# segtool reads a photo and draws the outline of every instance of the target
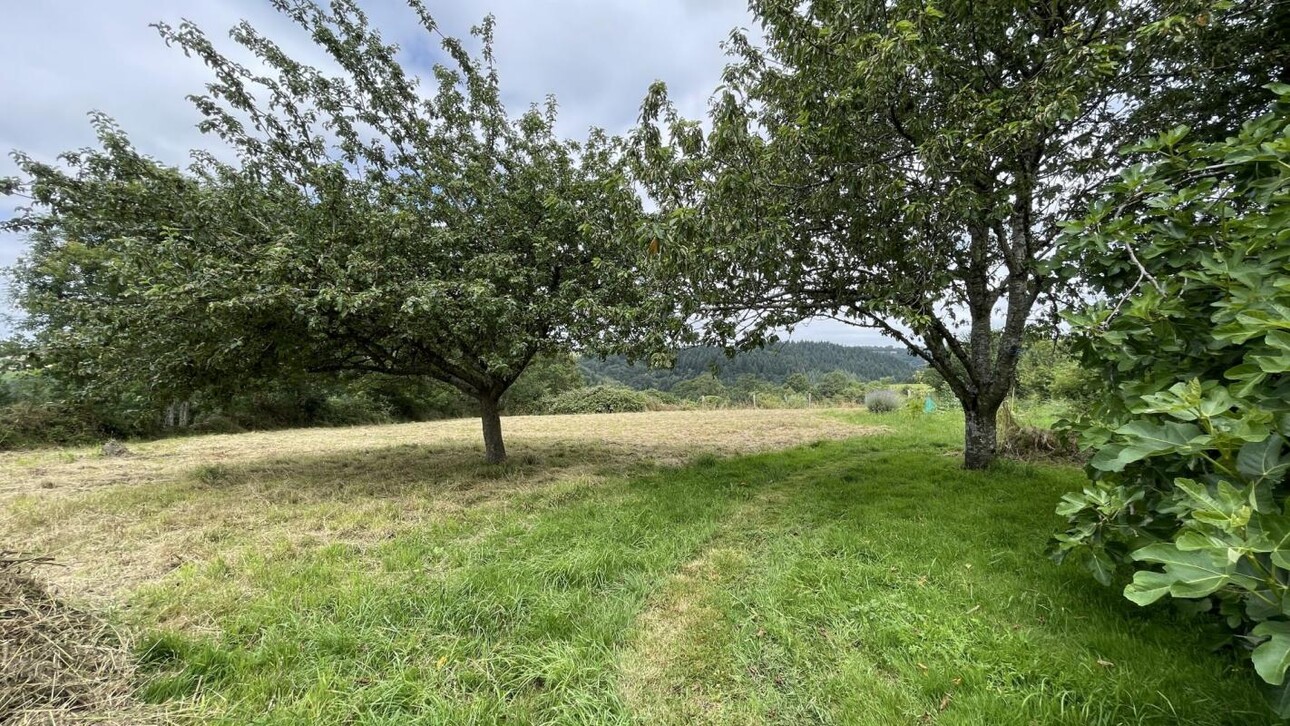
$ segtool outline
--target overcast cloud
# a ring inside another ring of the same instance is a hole
[[[192,20],[216,40],[244,17],[297,57],[318,64],[326,62],[297,28],[273,11],[266,0],[172,0],[161,4],[147,0],[15,2],[6,0],[0,30],[0,152],[0,177],[16,172],[7,152],[15,148],[42,159],[95,142],[85,114],[94,109],[116,118],[139,149],[168,163],[183,164],[191,148],[210,148],[214,140],[195,131],[198,115],[184,95],[201,91],[209,76],[202,63],[164,45],[149,22]],[[733,28],[751,24],[744,0],[457,0],[427,0],[444,33],[464,37],[486,12],[497,16],[496,51],[507,105],[515,112],[554,93],[561,107],[561,131],[579,137],[592,125],[620,134],[634,124],[640,101],[651,81],[664,80],[684,113],[700,117],[725,63],[719,45]],[[442,55],[399,0],[371,0],[363,4],[385,36],[405,49],[405,65],[424,75]],[[878,334],[827,320],[801,326],[791,337],[867,345],[891,343]],[[0,266],[10,265],[23,251],[23,240],[0,235]],[[15,200],[0,198],[0,219],[11,215]]]

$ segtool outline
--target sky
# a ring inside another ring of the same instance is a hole
[[[52,161],[58,153],[95,143],[86,113],[98,110],[116,119],[140,150],[167,163],[184,164],[190,149],[211,147],[217,142],[195,130],[199,115],[184,96],[201,92],[210,75],[201,62],[165,45],[149,23],[192,21],[229,51],[235,50],[225,31],[244,18],[281,45],[294,57],[325,68],[326,60],[297,27],[274,11],[268,0],[117,0],[48,0],[41,2],[5,2],[0,37],[0,178],[17,172],[7,152],[18,149],[40,160]],[[662,79],[684,115],[701,118],[725,63],[720,44],[734,28],[753,25],[744,0],[426,0],[444,33],[461,37],[488,12],[497,18],[495,50],[507,106],[515,113],[553,93],[560,106],[560,131],[579,138],[593,125],[618,134],[633,126],[649,83]],[[361,4],[386,38],[405,50],[404,65],[412,72],[425,77],[440,54],[401,0],[367,0]],[[791,339],[831,341],[851,345],[892,345],[878,333],[822,319],[798,326]],[[23,253],[24,241],[0,234],[0,266],[9,266]],[[11,215],[17,199],[0,197],[0,220]]]

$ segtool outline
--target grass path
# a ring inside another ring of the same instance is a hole
[[[349,534],[323,527],[306,539],[229,531],[167,574],[128,588],[119,617],[147,635],[138,643],[144,699],[198,712],[201,722],[236,724],[657,723],[778,724],[1252,724],[1268,720],[1251,674],[1231,656],[1207,652],[1208,625],[1161,608],[1139,609],[1073,568],[1059,568],[1042,557],[1058,496],[1082,480],[1071,468],[1005,464],[987,473],[959,469],[957,422],[947,415],[918,421],[839,414],[852,425],[888,424],[884,433],[729,459],[703,457],[682,468],[535,477],[536,484],[445,507],[407,498],[404,487],[359,486],[348,501],[415,508],[403,525],[396,511],[354,519]],[[173,485],[153,501],[133,500],[141,527],[193,527],[183,512],[193,498],[263,495],[270,514],[258,519],[272,530],[274,517],[341,513],[303,496],[294,504],[277,496],[307,483],[286,463],[208,473],[210,481]],[[330,465],[305,471],[335,487],[346,475]],[[39,518],[42,505],[24,499],[19,506],[27,523]],[[69,500],[99,512],[106,503],[85,493]],[[467,492],[488,485],[462,475],[456,486]],[[403,471],[388,461],[373,470]],[[388,456],[360,451],[349,459]]]

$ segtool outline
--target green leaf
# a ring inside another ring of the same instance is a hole
[[[1111,559],[1104,551],[1094,550],[1090,555],[1086,564],[1088,569],[1097,581],[1107,587],[1111,584],[1115,570],[1115,564]]]
[[[1245,614],[1248,619],[1256,622],[1265,621],[1283,614],[1284,604],[1280,594],[1267,589],[1254,591],[1245,601]]]
[[[1227,412],[1237,404],[1225,388],[1218,385],[1205,393],[1199,405],[1199,410],[1202,416],[1212,418]]]
[[[1074,516],[1091,505],[1086,495],[1081,493],[1066,493],[1062,498],[1055,510],[1058,515],[1068,517]]]
[[[1251,520],[1247,535],[1247,545],[1253,552],[1268,553],[1273,564],[1279,568],[1290,569],[1290,517],[1280,514],[1256,515]]]
[[[1208,551],[1181,551],[1172,543],[1156,543],[1135,551],[1132,555],[1133,560],[1164,564],[1166,573],[1173,579],[1169,594],[1175,597],[1191,598],[1208,596],[1228,584],[1235,584],[1244,589],[1254,589],[1261,583],[1255,578],[1237,572],[1235,565],[1224,556]]]
[[[1254,391],[1268,378],[1268,374],[1256,365],[1252,363],[1243,363],[1226,370],[1223,374],[1225,378],[1237,382],[1232,389],[1238,396],[1248,396]]]
[[[1273,374],[1290,372],[1290,351],[1279,351],[1273,355],[1260,354],[1248,356],[1248,360],[1259,368],[1262,372]]]
[[[1104,471],[1115,472],[1122,471],[1127,464],[1168,453],[1174,453],[1188,448],[1192,440],[1202,436],[1202,430],[1194,424],[1173,422],[1158,424],[1148,421],[1136,420],[1117,429],[1115,433],[1123,437],[1124,443],[1117,445],[1113,444],[1098,451],[1090,462],[1094,468]]]
[[[1253,635],[1268,638],[1253,650],[1251,657],[1256,671],[1265,682],[1275,686],[1285,684],[1286,669],[1290,668],[1290,622],[1278,621],[1269,621],[1258,624],[1252,631]]]
[[[1145,570],[1135,573],[1133,580],[1124,590],[1125,597],[1140,606],[1145,606],[1157,601],[1169,593],[1171,585],[1175,582],[1175,577],[1166,573]]]
[[[1265,337],[1265,342],[1270,345],[1284,352],[1290,352],[1290,331],[1280,330],[1272,330],[1267,333]]]
[[[1265,683],[1261,689],[1265,699],[1273,712],[1282,719],[1290,719],[1290,683],[1283,683],[1277,686]]]
[[[1190,514],[1196,520],[1222,527],[1229,532],[1245,526],[1248,522],[1253,510],[1246,493],[1237,489],[1225,481],[1221,481],[1212,489],[1190,479],[1180,478],[1175,481],[1175,486],[1187,496],[1188,504],[1192,506]]]
[[[1274,434],[1262,441],[1247,443],[1239,450],[1237,461],[1238,472],[1255,481],[1267,479],[1278,481],[1290,470],[1290,455],[1283,454],[1285,441],[1280,435]]]
[[[1175,541],[1177,548],[1181,551],[1226,550],[1228,546],[1226,542],[1212,535],[1203,533],[1193,530],[1186,530]]]

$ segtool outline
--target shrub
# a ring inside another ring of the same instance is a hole
[[[818,395],[824,398],[842,398],[847,396],[849,391],[857,382],[856,377],[842,370],[834,370],[822,375],[816,387]]]
[[[550,398],[545,408],[551,414],[617,413],[625,412],[641,412],[649,409],[649,400],[644,394],[625,388],[600,385],[567,391]]]
[[[0,450],[26,448],[48,445],[86,444],[101,440],[105,433],[99,422],[87,409],[62,402],[34,402],[20,401],[0,408]]]
[[[196,417],[190,427],[192,433],[207,434],[227,434],[242,433],[247,430],[234,418],[222,413],[206,413]]]
[[[394,418],[390,410],[383,402],[362,394],[345,393],[328,397],[318,412],[317,421],[324,425],[343,426],[392,423]]]
[[[879,413],[885,413],[898,410],[902,405],[902,400],[900,396],[891,390],[874,390],[864,396],[864,405],[870,412]]]
[[[647,389],[640,392],[646,399],[648,410],[655,411],[691,410],[695,408],[694,402],[683,399],[673,393],[654,389]]]
[[[1186,144],[1184,128],[1168,133],[1142,149],[1154,153],[1154,164],[1133,166],[1083,220],[1067,228],[1066,248],[1083,279],[1098,281],[1101,302],[1070,319],[1081,333],[1078,347],[1086,365],[1103,372],[1103,396],[1093,413],[1076,424],[1083,443],[1095,451],[1088,468],[1093,485],[1065,496],[1057,511],[1069,519],[1069,530],[1057,537],[1055,557],[1081,561],[1105,584],[1114,581],[1117,569],[1134,573],[1123,595],[1143,607],[1166,597],[1196,599],[1200,610],[1215,611],[1235,630],[1233,642],[1255,645],[1251,654],[1256,672],[1267,684],[1278,712],[1290,716],[1290,515],[1286,506],[1290,463],[1290,333],[1284,328],[1290,293],[1290,239],[1284,235],[1290,211],[1290,95],[1283,95],[1276,113],[1246,125],[1238,136],[1218,144]]]
[[[900,408],[903,415],[909,418],[918,418],[924,415],[925,399],[920,397],[907,397]]]

